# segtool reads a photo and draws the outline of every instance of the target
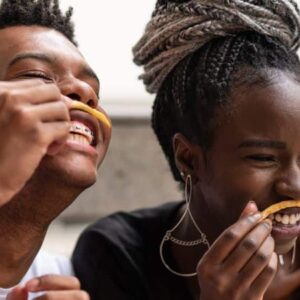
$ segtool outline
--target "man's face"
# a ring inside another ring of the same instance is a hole
[[[99,81],[78,50],[67,38],[57,31],[37,26],[16,26],[0,30],[0,80],[11,81],[39,78],[47,84],[52,83],[58,86],[62,94],[74,100],[78,100],[95,107],[98,105]],[[56,156],[45,156],[35,174],[44,173],[53,174],[53,178],[58,178],[66,186],[83,189],[94,183],[96,179],[97,167],[102,161],[107,149],[110,137],[110,130],[87,113],[79,111],[71,111],[70,115],[73,125],[80,129],[77,134],[70,133],[67,141]],[[80,130],[86,131],[86,135],[80,134]],[[90,140],[86,136],[90,134]]]

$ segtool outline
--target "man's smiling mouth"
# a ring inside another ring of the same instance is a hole
[[[87,126],[79,121],[76,120],[71,122],[70,134],[69,135],[68,140],[75,141],[82,144],[87,145],[95,145],[95,135],[92,129]]]

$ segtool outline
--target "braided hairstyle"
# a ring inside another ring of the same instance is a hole
[[[68,9],[64,15],[60,9],[58,0],[2,0],[0,7],[0,29],[13,26],[24,25],[30,26],[31,25],[35,25],[52,28],[60,32],[65,36],[75,45],[78,45],[74,39],[74,29],[72,21],[71,23],[71,18],[73,10],[72,7]]]
[[[192,141],[201,145],[204,149],[208,149],[212,143],[214,130],[217,126],[215,114],[217,107],[230,107],[230,95],[233,89],[241,85],[262,85],[271,83],[280,70],[294,75],[300,79],[300,62],[294,50],[298,48],[300,23],[298,8],[294,2],[287,0],[278,1],[268,0],[194,0],[190,1],[182,0],[158,0],[156,9],[143,37],[134,48],[135,62],[140,65],[144,65],[145,72],[141,77],[144,81],[148,91],[157,93],[153,107],[152,120],[152,126],[172,169],[173,174],[176,180],[182,180],[175,164],[172,140],[174,134],[180,132]]]

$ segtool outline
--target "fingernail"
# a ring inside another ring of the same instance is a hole
[[[267,228],[268,231],[271,227],[271,225],[272,225],[270,220],[265,220],[260,223]]]
[[[252,222],[257,222],[261,217],[261,213],[256,213],[258,212],[254,213],[253,215],[248,216],[249,220]]]
[[[248,203],[248,205],[249,205],[256,208],[257,210],[257,205],[255,201],[254,200],[250,200]]]

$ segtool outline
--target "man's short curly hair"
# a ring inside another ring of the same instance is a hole
[[[71,18],[73,10],[72,8],[69,8],[64,14],[60,9],[58,0],[2,0],[0,6],[0,29],[20,25],[35,25],[47,27],[54,29],[60,32],[68,38],[73,44],[78,45],[74,39],[74,27]]]

